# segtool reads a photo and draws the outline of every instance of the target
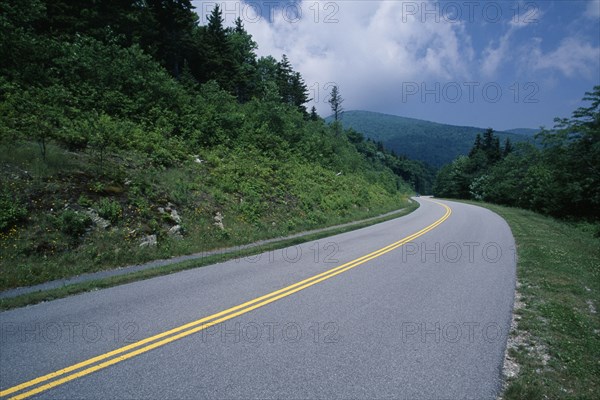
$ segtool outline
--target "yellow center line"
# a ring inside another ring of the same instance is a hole
[[[0,397],[6,396],[80,369],[89,365],[97,364],[66,376],[13,397],[10,399],[23,399],[42,392],[136,356],[198,332],[212,326],[236,317],[295,293],[340,274],[396,249],[408,242],[419,237],[432,230],[448,219],[452,212],[450,208],[443,203],[431,201],[445,208],[445,214],[435,222],[419,231],[380,249],[344,264],[313,276],[291,285],[239,305],[175,328],[92,358],[65,368],[9,388],[0,392]],[[98,364],[97,363],[120,354],[122,355]]]

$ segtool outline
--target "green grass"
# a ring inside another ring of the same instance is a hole
[[[5,310],[57,299],[80,293],[119,285],[169,274],[181,271],[205,266],[224,261],[253,255],[268,251],[279,249],[362,228],[406,215],[416,210],[419,206],[417,202],[412,202],[401,212],[390,215],[372,219],[347,226],[333,228],[322,232],[317,232],[289,239],[285,239],[253,248],[209,256],[195,260],[191,260],[123,275],[76,284],[66,286],[54,289],[26,294],[10,298],[0,299],[0,310]]]
[[[338,176],[335,171],[291,157],[285,161],[273,159],[251,150],[216,148],[204,151],[200,156],[205,162],[198,164],[191,159],[171,168],[157,167],[143,154],[132,152],[114,152],[107,156],[100,170],[92,152],[69,152],[50,143],[46,161],[41,160],[36,143],[22,142],[12,146],[0,145],[0,277],[0,290],[33,285],[49,281],[128,265],[241,245],[376,216],[408,206],[407,195],[389,187],[389,181],[371,170],[372,180],[365,174],[344,173]],[[168,230],[178,223],[168,214],[158,210],[173,204],[181,218],[183,237],[169,236]],[[84,214],[90,208],[112,224],[108,229],[95,228]],[[158,246],[144,249],[139,246],[144,237],[152,234],[158,235]],[[224,216],[224,230],[216,227],[213,220],[218,212]]]
[[[519,284],[518,291],[523,307],[516,310],[518,322],[516,331],[512,333],[513,338],[519,338],[520,345],[510,350],[510,356],[516,360],[520,367],[520,371],[516,378],[508,379],[503,399],[600,399],[600,319],[597,312],[600,308],[600,242],[588,225],[563,222],[528,211],[480,203],[472,203],[488,208],[503,217],[510,225],[518,247],[518,262],[517,275]]]

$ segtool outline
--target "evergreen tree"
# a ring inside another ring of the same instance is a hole
[[[306,117],[307,113],[306,108],[304,104],[309,101],[308,94],[308,90],[300,73],[294,71],[285,53],[277,66],[277,83],[282,101],[285,103],[297,107]]]
[[[233,49],[226,30],[223,25],[224,21],[220,7],[216,5],[212,12],[208,17],[208,22],[204,39],[206,43],[206,65],[204,71],[206,75],[203,81],[214,80],[218,82],[220,87],[232,93],[236,92],[236,79],[238,72]]]
[[[308,113],[304,104],[311,100],[308,97],[308,90],[306,85],[300,73],[296,72],[292,75],[291,85],[292,105],[296,106],[306,117]]]
[[[193,7],[190,0],[147,0],[146,3],[151,11],[157,24],[155,29],[158,33],[156,40],[158,45],[158,56],[167,69],[173,76],[178,77],[183,66],[185,53],[188,51],[192,44],[192,34],[198,21],[198,17],[193,11]]]
[[[493,144],[489,154],[489,160],[491,164],[494,164],[499,161],[502,157],[502,152],[501,150],[499,137],[495,136],[494,137]]]
[[[479,150],[481,150],[482,146],[482,138],[480,134],[478,133],[477,135],[473,146],[469,153],[469,157],[471,157]]]
[[[294,72],[290,62],[285,54],[283,54],[282,59],[277,65],[277,83],[279,90],[280,95],[284,103],[293,104],[292,81],[293,76]]]
[[[309,119],[313,121],[318,121],[320,117],[319,116],[317,113],[317,111],[315,106],[312,106],[310,113],[310,117]]]
[[[258,45],[252,40],[252,36],[248,34],[243,25],[241,18],[238,17],[235,22],[235,27],[230,31],[228,36],[231,46],[237,74],[235,76],[234,93],[240,102],[245,102],[251,99],[251,97],[257,93],[257,61],[255,51]]]
[[[502,151],[503,155],[503,157],[505,157],[513,151],[513,147],[511,142],[509,138],[507,137],[505,141],[504,146]]]
[[[488,128],[484,133],[483,138],[483,142],[481,146],[484,151],[489,154],[489,152],[493,149],[494,145],[494,132],[492,128]]]
[[[335,122],[338,122],[343,111],[342,104],[344,100],[342,98],[337,85],[335,85],[332,89],[329,100],[328,101],[331,107],[333,114]]]

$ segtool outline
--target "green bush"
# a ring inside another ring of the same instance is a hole
[[[70,236],[74,237],[78,237],[85,233],[86,229],[90,226],[92,222],[91,218],[87,215],[70,209],[67,209],[62,212],[58,218],[58,225],[60,230],[64,233]]]
[[[17,223],[23,219],[27,216],[27,212],[26,208],[8,194],[5,192],[0,194],[0,231],[4,231]]]
[[[93,204],[91,200],[84,195],[82,193],[79,198],[77,203],[81,206],[84,207],[91,207]]]
[[[122,208],[120,204],[116,201],[104,198],[97,202],[96,206],[99,216],[110,221],[112,223],[117,223],[120,219],[122,215]]]

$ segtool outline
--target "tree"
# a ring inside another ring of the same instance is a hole
[[[155,40],[158,47],[158,56],[163,64],[173,77],[178,77],[183,66],[184,59],[184,55],[192,44],[192,35],[194,28],[197,24],[198,18],[194,11],[190,0],[147,0],[146,2],[157,25],[154,29],[160,33]]]
[[[309,119],[313,121],[318,121],[320,117],[319,116],[317,113],[316,107],[314,106],[313,105],[310,112],[310,116]]]
[[[233,58],[236,72],[234,84],[234,93],[240,102],[244,103],[251,99],[257,92],[257,61],[255,51],[258,45],[253,40],[251,35],[244,28],[241,18],[238,17],[235,22],[235,27],[228,31],[228,38],[233,54]]]
[[[491,164],[494,164],[498,162],[502,157],[502,152],[501,150],[499,137],[495,136],[494,139],[492,148],[489,153],[489,160]]]
[[[277,65],[277,83],[279,90],[280,95],[284,103],[291,104],[293,103],[292,87],[291,80],[294,72],[290,62],[285,54],[283,54],[282,59]]]
[[[331,107],[333,114],[335,122],[338,122],[343,111],[342,104],[344,100],[342,98],[337,85],[335,85],[332,89],[329,100],[328,101]]]
[[[236,91],[235,85],[238,74],[232,42],[229,39],[228,32],[223,26],[224,21],[220,7],[216,5],[212,12],[208,17],[208,23],[203,35],[201,35],[200,40],[204,40],[205,51],[206,51],[203,71],[205,76],[199,81],[203,83],[213,79],[218,82],[220,87],[232,93]]]
[[[106,114],[103,113],[99,115],[92,115],[88,123],[88,128],[91,132],[89,143],[96,153],[99,166],[100,173],[103,173],[104,169],[104,163],[107,152],[113,149],[124,147],[123,139],[125,135],[125,126],[119,123]]]
[[[329,100],[328,101],[331,107],[333,113],[334,119],[333,128],[336,135],[339,135],[341,128],[341,124],[339,120],[342,112],[343,112],[342,104],[344,100],[342,98],[337,85],[332,88]]]
[[[292,102],[291,104],[295,106],[301,111],[303,115],[307,116],[307,112],[304,104],[311,100],[308,97],[308,90],[306,85],[300,73],[296,72],[292,75],[291,84],[291,88]]]
[[[16,97],[12,100],[17,100],[13,105],[15,109],[13,116],[20,115],[20,117],[14,121],[16,129],[26,133],[26,137],[34,140],[38,143],[42,159],[46,162],[47,150],[47,146],[50,141],[55,139],[65,117],[65,108],[63,104],[67,103],[68,95],[62,86],[55,85],[47,88],[32,88],[26,91],[21,92],[18,99]]]
[[[571,118],[556,118],[554,130],[550,131],[543,130],[537,137],[542,139],[545,148],[543,154],[547,164],[554,173],[554,182],[561,191],[554,196],[563,198],[559,206],[547,208],[554,211],[553,215],[577,215],[600,219],[600,155],[600,86],[595,86],[592,92],[586,92],[583,100],[591,102],[590,106],[577,108],[572,114]]]
[[[481,147],[487,152],[491,149],[493,148],[494,142],[494,130],[491,128],[487,128],[483,135],[483,142]]]
[[[284,54],[281,61],[277,65],[277,83],[281,97],[284,103],[297,107],[306,117],[308,115],[304,104],[309,101],[308,94],[308,90],[300,73],[294,71],[286,55]]]
[[[502,151],[503,155],[503,159],[504,158],[510,154],[513,150],[512,144],[509,138],[507,137],[505,141],[504,146]]]
[[[470,149],[469,157],[473,156],[474,155],[476,151],[480,150],[482,147],[482,139],[481,134],[477,133],[476,138],[473,146],[471,150]]]

